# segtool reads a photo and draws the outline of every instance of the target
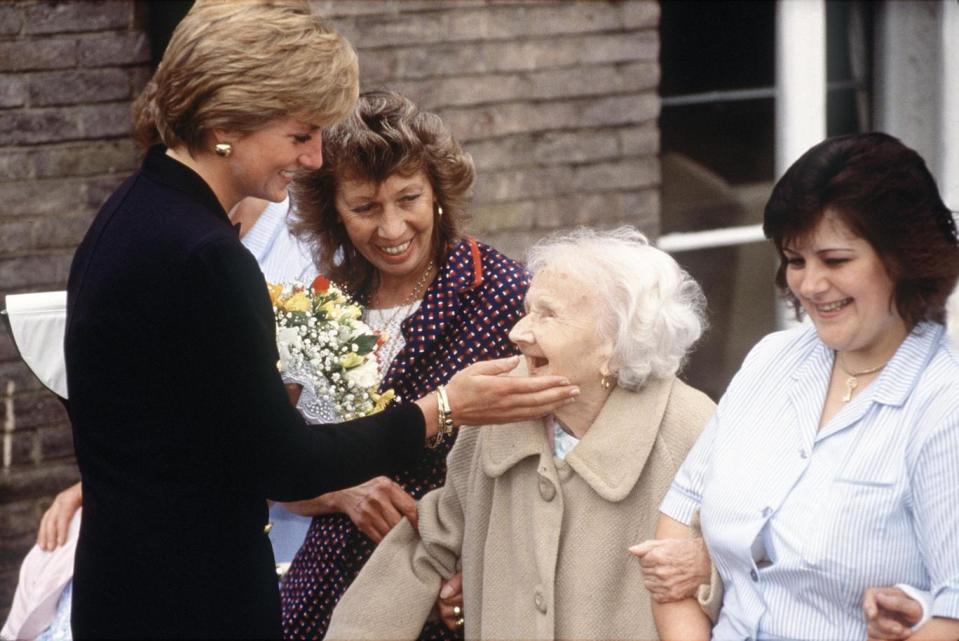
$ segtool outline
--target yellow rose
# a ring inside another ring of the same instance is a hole
[[[361,317],[362,313],[359,307],[354,305],[349,305],[344,307],[342,311],[341,320],[356,320]]]
[[[304,291],[299,291],[281,302],[281,309],[288,312],[308,312],[310,309],[310,299]]]
[[[353,352],[350,352],[341,359],[340,364],[344,369],[350,369],[358,366],[364,364],[364,358],[361,356]]]
[[[377,413],[385,409],[390,402],[394,399],[396,395],[393,389],[388,389],[387,391],[381,394],[375,392],[371,393],[375,404],[372,413]]]
[[[332,319],[336,319],[340,311],[338,304],[333,300],[331,300],[326,302],[319,307],[319,311],[325,312],[327,318]]]
[[[269,284],[268,282],[267,286],[272,306],[277,306],[278,300],[283,289],[283,284]]]

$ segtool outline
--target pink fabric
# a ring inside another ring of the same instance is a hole
[[[49,627],[56,613],[58,600],[65,587],[72,578],[75,552],[79,529],[81,510],[78,510],[71,521],[66,544],[46,553],[35,544],[27,555],[22,564],[17,588],[8,618],[0,634],[3,639],[33,639]]]

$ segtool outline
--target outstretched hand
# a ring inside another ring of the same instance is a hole
[[[43,551],[51,551],[65,544],[68,538],[69,526],[74,515],[82,505],[82,485],[78,482],[58,494],[51,505],[45,512],[41,518],[37,539],[37,544]]]
[[[508,423],[525,419],[541,417],[568,403],[573,402],[579,393],[578,387],[571,385],[567,378],[559,376],[541,376],[531,377],[507,376],[520,362],[519,357],[515,357],[478,362],[458,372],[446,386],[452,412],[452,419],[456,425],[483,425]]]
[[[922,617],[923,611],[921,605],[900,589],[895,587],[871,587],[865,591],[863,601],[863,609],[867,622],[868,639],[906,639],[911,633],[911,628],[919,622]]]
[[[336,492],[335,499],[338,509],[347,515],[360,531],[370,538],[377,545],[403,517],[407,517],[415,529],[418,521],[416,502],[399,484],[384,476],[379,476],[357,486]]]
[[[630,552],[639,558],[644,577],[644,583],[654,600],[659,603],[668,603],[694,597],[700,585],[709,583],[711,572],[711,561],[702,537],[689,539],[666,539],[648,540],[629,548]]]

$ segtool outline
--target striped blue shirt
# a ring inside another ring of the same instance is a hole
[[[704,535],[725,587],[722,611],[712,634],[717,639],[865,639],[867,629],[860,605],[866,588],[905,582],[934,593],[933,615],[959,619],[959,357],[947,340],[941,325],[924,323],[908,336],[879,376],[819,430],[819,423],[834,356],[809,325],[769,335],[753,349],[721,400],[716,413],[678,473],[660,509],[669,516],[687,524],[699,506]]]
[[[255,223],[240,240],[255,257],[268,282],[279,283],[295,281],[310,284],[318,273],[314,263],[308,246],[290,233],[287,222],[290,206],[289,195],[281,203],[269,203]]]

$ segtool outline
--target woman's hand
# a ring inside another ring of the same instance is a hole
[[[284,386],[286,389],[290,403],[295,408],[301,395],[303,389],[301,385],[294,383],[285,383]]]
[[[868,639],[905,639],[910,636],[912,627],[916,625],[922,619],[923,609],[919,602],[909,597],[905,592],[895,587],[873,587],[866,590],[863,600],[863,609],[867,622]]]
[[[708,551],[702,538],[692,539],[668,539],[648,540],[629,548],[630,552],[639,558],[644,576],[644,583],[654,600],[660,603],[668,603],[696,596],[699,585],[710,583],[711,563]]]
[[[50,551],[66,543],[71,521],[75,513],[82,505],[82,487],[79,482],[58,494],[51,505],[42,516],[37,537],[37,544],[43,551]]]
[[[345,513],[358,528],[377,545],[393,527],[405,516],[415,528],[418,520],[416,502],[400,485],[387,477],[379,476],[357,486],[336,492],[334,502],[340,512]]]
[[[572,401],[579,392],[577,387],[570,385],[568,379],[558,376],[516,377],[504,376],[518,365],[519,356],[476,363],[458,372],[446,386],[452,412],[452,418],[455,425],[476,425],[499,424],[543,416]],[[426,413],[428,419],[436,415],[434,398],[433,414]]]
[[[462,572],[459,572],[443,583],[436,604],[436,609],[440,618],[449,629],[455,631],[461,629],[463,624],[463,613]]]

